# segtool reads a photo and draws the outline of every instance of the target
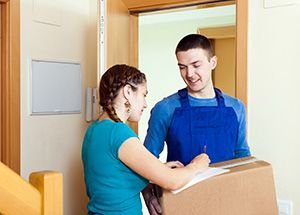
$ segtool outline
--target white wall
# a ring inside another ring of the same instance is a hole
[[[249,98],[248,120],[249,130],[248,134],[250,144],[253,154],[260,158],[268,161],[272,163],[273,167],[278,199],[292,200],[294,207],[294,214],[300,214],[300,167],[299,169],[300,158],[299,154],[300,148],[299,134],[300,130],[300,102],[299,98],[300,68],[299,60],[300,54],[300,27],[299,23],[300,17],[300,3],[290,6],[264,9],[263,5],[263,1],[249,1],[250,5],[249,10]]]
[[[47,170],[55,170],[63,173],[64,181],[64,214],[69,215],[80,215],[86,213],[86,197],[83,179],[81,160],[81,143],[87,124],[85,121],[84,90],[87,85],[96,86],[96,81],[92,78],[96,76],[96,28],[97,0],[78,0],[74,1],[70,0],[47,0],[43,1],[21,0],[21,175],[27,180],[30,173],[34,171]],[[42,116],[30,116],[29,73],[29,58],[45,59],[48,60],[76,61],[82,64],[83,109],[81,114],[56,115]],[[33,8],[38,2],[41,7],[41,11],[40,19],[52,22],[60,21],[59,26],[36,22],[33,15]],[[61,19],[57,18],[61,15]]]

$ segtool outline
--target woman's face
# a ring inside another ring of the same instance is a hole
[[[148,83],[144,82],[138,85],[137,84],[137,89],[135,92],[134,90],[130,100],[131,108],[130,115],[128,119],[130,121],[134,121],[136,122],[140,120],[143,111],[147,106],[146,100],[145,98],[148,92],[147,89],[147,84]]]

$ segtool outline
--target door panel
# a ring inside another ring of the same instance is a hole
[[[1,82],[0,86],[1,88],[0,92],[1,98],[0,106],[1,115],[0,119],[1,127],[0,137],[1,143],[0,145],[1,149],[1,161],[6,165],[18,173],[20,172],[20,4],[19,0],[8,0],[4,1],[1,1],[1,64],[1,76],[0,80]]]
[[[123,1],[127,7],[131,12],[137,13],[140,11],[155,11],[158,9],[166,9],[182,7],[189,6],[197,6],[205,4],[206,6],[211,5],[209,6],[216,5],[225,5],[232,4],[236,1],[232,0],[221,1],[201,0],[123,0]]]
[[[124,64],[129,64],[129,60],[130,30],[130,16],[127,8],[124,4],[122,0],[107,0],[106,27],[107,31],[105,39],[106,43],[106,67],[108,68],[115,64],[126,63]]]
[[[218,58],[218,61],[217,66],[213,73],[214,73],[214,83],[216,87],[221,89],[224,92],[234,97],[236,97],[236,92],[235,94],[236,86],[235,88],[236,84],[235,61],[235,38],[227,38],[223,39],[215,39],[214,41],[214,45],[215,53]]]
[[[0,161],[2,161],[2,113],[1,115],[2,111],[2,99],[0,99]],[[2,51],[0,51],[0,74],[1,72],[0,77],[0,95],[2,98],[2,64],[1,66],[2,62]],[[2,29],[2,18],[1,11],[2,6],[0,3],[0,25]],[[2,30],[0,30],[0,50],[2,50],[2,46],[1,48],[2,42]]]
[[[227,94],[232,95],[230,96],[236,97],[236,65],[235,60],[236,62],[236,41],[235,37],[236,33],[236,26],[227,26],[225,27],[218,27],[202,29],[198,29],[198,33],[203,35],[210,39],[213,45],[214,51],[218,59],[217,67],[213,72],[212,76],[213,80],[215,86],[220,89]]]
[[[137,32],[138,24],[138,17],[135,15],[130,15],[128,9],[122,0],[106,0],[106,19],[105,27],[106,31],[105,40],[105,54],[106,70],[110,67],[115,64],[126,64],[137,67],[137,63],[138,61],[137,57],[138,49],[137,45],[138,41],[138,30]],[[138,134],[138,123],[134,122],[128,122],[129,126]],[[99,84],[100,77],[98,77],[98,82]]]

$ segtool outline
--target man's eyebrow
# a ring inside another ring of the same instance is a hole
[[[186,65],[179,63],[178,62],[178,66],[186,66]]]
[[[201,62],[202,61],[198,60],[193,62],[190,64],[194,64],[201,63]]]
[[[189,64],[189,65],[193,65],[198,63],[202,61],[196,60],[198,61],[195,61]],[[189,66],[184,64],[179,63],[178,62],[178,66]]]

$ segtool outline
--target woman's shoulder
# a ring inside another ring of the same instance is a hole
[[[126,123],[120,122],[115,122],[113,123],[113,127],[115,130],[124,131],[128,131],[132,130]]]
[[[115,134],[119,134],[122,135],[126,134],[126,136],[129,135],[127,136],[132,136],[136,137],[137,136],[130,126],[128,124],[121,122],[112,122],[112,129]]]
[[[126,124],[119,122],[115,122],[111,120],[107,119],[103,119],[105,120],[98,120],[93,122],[93,123],[89,125],[87,129],[87,133],[92,133],[97,132],[95,133],[101,132],[110,133],[110,131],[117,130],[121,130],[128,129],[128,125],[127,127]]]
[[[121,122],[116,122],[109,119],[104,119],[106,120],[100,120],[96,122],[94,126],[96,126],[102,129],[104,128],[115,131],[128,131],[132,130],[129,126],[128,124]]]
[[[106,119],[104,120],[99,120],[90,125],[90,126],[87,131],[87,137],[102,138],[100,139],[107,138],[114,143],[118,145],[127,139],[131,137],[137,137],[137,136],[133,130],[125,123],[121,122],[115,122],[111,120]]]

